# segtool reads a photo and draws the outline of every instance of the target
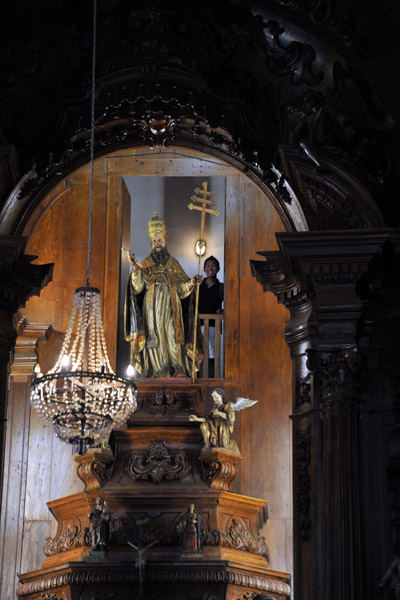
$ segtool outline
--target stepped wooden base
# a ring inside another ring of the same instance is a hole
[[[189,503],[194,503],[201,516],[202,551],[204,560],[227,560],[259,568],[268,567],[268,548],[264,538],[256,534],[267,518],[265,501],[227,492],[209,489],[199,490],[181,487],[178,496],[174,490],[157,489],[137,490],[128,493],[110,489],[101,491],[101,495],[108,503],[111,514],[111,545],[108,551],[109,560],[133,561],[134,553],[127,542],[141,546],[156,542],[146,554],[152,559],[174,562],[183,552],[182,539],[177,527],[184,517]],[[58,529],[54,538],[48,538],[44,550],[47,557],[43,562],[44,567],[56,566],[67,561],[81,561],[87,558],[90,548],[90,541],[88,533],[90,509],[94,506],[98,489],[49,502],[48,506],[58,522]],[[142,520],[147,520],[143,525],[138,525]]]
[[[151,383],[139,392],[139,410],[131,417],[129,430],[114,432],[115,460],[109,451],[94,450],[76,459],[78,474],[85,486],[84,492],[49,502],[48,506],[59,524],[54,538],[47,538],[44,548],[45,558],[42,569],[21,575],[18,596],[23,600],[251,600],[258,593],[267,593],[270,598],[282,600],[290,595],[289,575],[269,569],[267,543],[258,532],[267,519],[266,502],[229,492],[241,455],[225,449],[201,450],[202,438],[198,425],[189,421],[189,415],[196,411],[203,413],[201,389],[168,381],[168,387],[157,389]],[[91,550],[89,530],[89,514],[99,495],[107,501],[110,513],[110,539],[106,553]],[[196,532],[197,552],[191,552],[184,534],[189,504],[194,504],[198,517]]]

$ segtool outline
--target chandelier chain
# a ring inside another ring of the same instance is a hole
[[[91,86],[91,114],[90,137],[90,177],[89,200],[89,211],[88,234],[88,252],[86,278],[86,284],[89,285],[91,262],[92,236],[92,215],[93,193],[94,158],[94,140],[95,118],[95,90],[96,68],[96,53],[97,31],[97,0],[93,0],[93,34],[92,57],[92,70],[91,75],[92,79]]]
[[[133,380],[117,376],[114,372],[108,357],[102,319],[100,290],[90,286],[89,280],[90,276],[92,241],[92,217],[94,161],[95,105],[97,15],[97,0],[93,0],[93,44],[91,100],[89,216],[88,223],[88,255],[85,285],[75,290],[71,317],[61,350],[55,365],[46,375],[42,375],[38,364],[32,384],[31,399],[33,406],[41,418],[53,421],[56,434],[60,438],[74,445],[79,454],[85,453],[89,447],[95,446],[107,441],[113,428],[124,426],[128,417],[137,408],[135,384]]]

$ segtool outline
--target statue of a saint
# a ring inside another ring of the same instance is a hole
[[[240,452],[235,441],[230,439],[231,434],[233,433],[235,421],[235,413],[256,403],[257,401],[239,397],[235,402],[224,403],[225,395],[224,391],[220,388],[215,388],[211,394],[213,401],[213,406],[208,416],[199,417],[195,415],[190,415],[188,420],[199,422],[203,440],[203,449],[214,448],[223,448],[228,449],[234,452]]]
[[[190,504],[183,520],[179,524],[177,528],[178,532],[182,533],[184,553],[196,553],[201,551],[201,517],[195,509],[195,504]]]
[[[111,525],[110,520],[110,513],[107,502],[100,495],[96,499],[96,504],[89,514],[89,522],[90,520],[89,530],[91,541],[91,546],[92,550],[105,552],[108,547],[110,539],[110,529]]]
[[[176,259],[170,255],[166,247],[166,227],[164,221],[155,212],[148,224],[148,230],[151,246],[151,254],[139,265],[134,256],[125,250],[132,265],[132,271],[128,281],[125,305],[125,339],[131,343],[131,363],[142,377],[185,377],[190,376],[193,357],[193,343],[195,326],[194,319],[194,303],[189,299],[197,281],[196,277],[190,279]],[[196,355],[196,371],[202,357],[201,348],[198,341]],[[187,299],[183,308],[182,300]]]

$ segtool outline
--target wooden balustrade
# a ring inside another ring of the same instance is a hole
[[[223,338],[222,323],[224,318],[223,314],[199,314],[200,321],[202,324],[204,341],[203,342],[204,356],[199,374],[199,377],[204,378],[224,378],[223,353]],[[210,343],[213,350],[214,358],[210,358]],[[215,337],[212,341],[212,329],[215,329]],[[210,322],[216,326],[214,327],[210,327]]]

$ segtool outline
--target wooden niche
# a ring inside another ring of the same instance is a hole
[[[287,572],[290,540],[290,446],[290,362],[283,338],[285,311],[267,299],[251,277],[249,262],[259,249],[276,248],[274,232],[284,229],[275,210],[255,185],[228,165],[216,159],[204,161],[204,156],[194,151],[171,149],[145,160],[143,148],[96,160],[93,273],[90,283],[102,289],[105,304],[104,321],[111,362],[116,365],[122,286],[115,283],[128,272],[120,257],[127,211],[123,175],[215,176],[226,177],[225,220],[225,377],[217,380],[144,380],[138,382],[138,409],[130,418],[126,429],[113,432],[110,449],[95,449],[75,458],[78,476],[85,489],[71,495],[60,485],[60,497],[47,503],[57,522],[57,531],[44,540],[44,563],[21,575],[17,593],[20,599],[89,600],[110,598],[253,600],[260,594],[279,600],[290,597],[290,578]],[[82,283],[76,281],[77,265],[84,265],[86,222],[82,191],[89,175],[86,166],[70,176],[67,191],[46,210],[34,215],[29,234],[29,253],[38,255],[41,262],[55,261],[55,279],[39,300],[31,300],[26,311],[27,321],[42,322],[44,313],[56,331],[65,331],[73,289]],[[233,433],[242,454],[232,456],[218,450],[207,455],[201,453],[202,437],[197,423],[189,421],[189,414],[205,414],[211,409],[211,389],[216,385],[223,387],[228,401],[240,395],[258,399],[258,403],[242,414]],[[92,550],[89,515],[99,496],[108,503],[110,535],[105,553]],[[196,548],[185,545],[185,517],[192,503],[199,517]],[[273,514],[268,515],[266,498],[273,497]],[[72,224],[71,213],[76,215],[78,225]],[[284,472],[287,476],[274,478],[274,473]],[[261,499],[250,497],[256,489]],[[266,435],[273,428],[280,430]]]

